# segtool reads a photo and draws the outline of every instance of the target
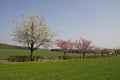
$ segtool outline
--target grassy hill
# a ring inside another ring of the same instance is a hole
[[[28,49],[25,47],[19,46],[11,45],[3,43],[0,43],[0,49]]]

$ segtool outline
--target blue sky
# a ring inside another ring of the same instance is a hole
[[[12,23],[13,20],[20,18],[21,14],[25,14],[32,10],[36,13],[39,14],[43,13],[45,14],[48,21],[48,22],[53,29],[58,32],[58,35],[55,37],[58,39],[62,39],[69,40],[67,39],[77,40],[81,38],[89,39],[89,40],[93,41],[94,45],[101,46],[99,47],[116,48],[120,48],[120,4],[120,0],[0,0],[0,42],[12,44],[14,44],[16,43],[12,41],[12,36],[11,36],[13,28]]]

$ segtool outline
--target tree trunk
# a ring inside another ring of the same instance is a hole
[[[96,51],[94,54],[94,57],[96,57]]]
[[[32,42],[30,50],[31,51],[30,56],[30,61],[33,61],[33,54],[34,48],[33,50],[34,45],[33,41],[30,42]]]
[[[103,54],[101,56],[103,57],[104,56],[103,53],[104,52],[100,53]]]
[[[80,59],[82,59],[82,53],[79,49],[78,52],[80,55]]]
[[[82,57],[84,60],[85,56],[85,53],[83,51],[83,55]]]
[[[65,56],[66,52],[64,52],[64,56],[63,57],[65,61],[66,59],[66,54]]]
[[[30,57],[30,61],[33,61],[33,50],[31,48]]]
[[[108,58],[109,54],[107,51],[107,56]]]

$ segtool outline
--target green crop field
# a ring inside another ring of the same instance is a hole
[[[0,80],[120,80],[120,56],[113,56],[115,57],[101,58],[96,58],[80,60],[72,60],[56,62],[31,62],[15,63],[17,62],[11,63],[0,63]]]

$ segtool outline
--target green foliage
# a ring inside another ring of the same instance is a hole
[[[120,61],[120,56],[113,56],[115,57],[101,58],[88,59],[80,60],[73,60],[57,62],[46,62],[42,63],[38,62],[33,62],[15,63],[0,63],[0,80],[120,80]]]

